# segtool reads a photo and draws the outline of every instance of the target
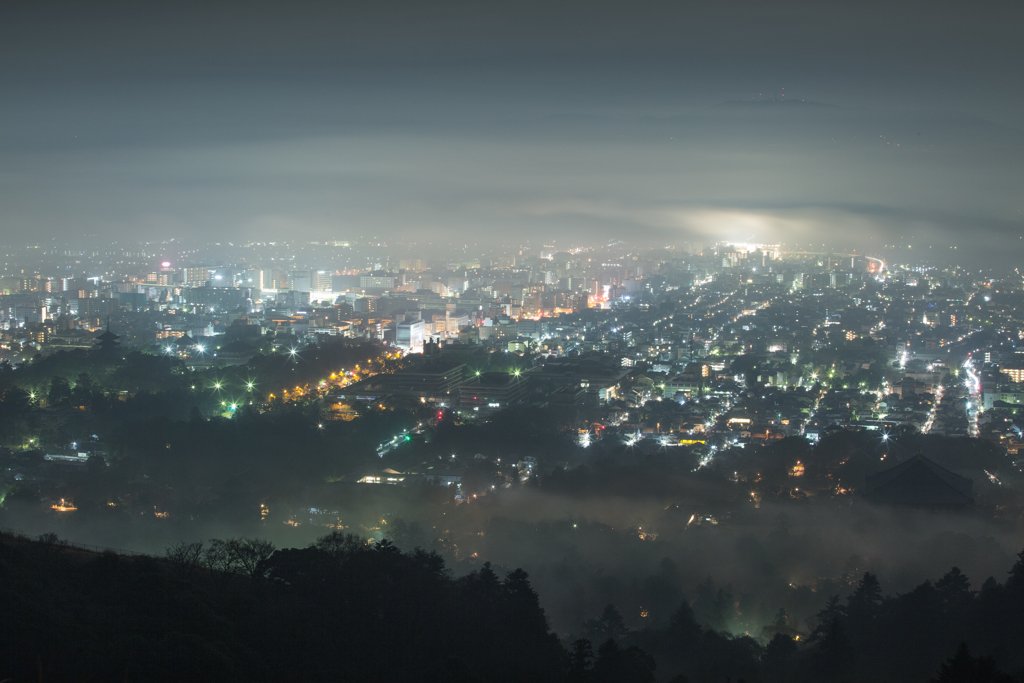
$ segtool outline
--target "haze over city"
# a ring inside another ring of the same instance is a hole
[[[512,234],[534,239],[634,238],[658,243],[717,238],[771,242],[919,243],[927,249],[956,245],[985,260],[1003,254],[1021,229],[1021,55],[1013,28],[1020,9],[1003,2],[965,10],[959,3],[906,3],[826,7],[816,3],[726,3],[700,7],[654,3],[519,3],[513,6],[446,2],[357,7],[312,3],[181,4],[165,5],[23,3],[5,8],[2,31],[2,221],[6,241],[22,241],[91,234],[107,240],[205,239],[348,238],[355,235],[455,242]]]

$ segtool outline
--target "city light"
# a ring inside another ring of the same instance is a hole
[[[852,3],[591,3],[564,9],[549,3],[331,3],[151,8],[144,3],[65,7],[13,3],[0,22],[4,61],[0,170],[0,565],[13,637],[1,642],[5,677],[71,681],[178,676],[317,680],[748,681],[1015,679],[1024,675],[1015,639],[1024,631],[1024,224],[1020,76],[1024,3],[942,3],[864,8]]]

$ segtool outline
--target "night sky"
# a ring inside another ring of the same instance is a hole
[[[0,237],[12,244],[95,234],[101,240],[353,238],[360,235],[437,241],[637,239],[654,244],[744,239],[875,247],[904,242],[918,249],[959,247],[967,255],[1016,259],[1024,246],[1024,2],[979,3],[477,2],[70,4],[16,2],[0,4]]]

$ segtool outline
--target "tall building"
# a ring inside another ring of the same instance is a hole
[[[186,286],[200,287],[205,286],[206,282],[210,280],[211,266],[195,265],[197,266],[188,266],[183,269],[183,281]]]
[[[1015,383],[1020,383],[1024,382],[1024,364],[1017,362],[1005,364],[999,368],[1000,372],[1008,376],[1010,380]]]
[[[395,288],[395,278],[386,276],[360,276],[360,288],[374,290],[390,290]]]
[[[312,271],[310,277],[310,287],[311,291],[331,291],[333,288],[333,283],[332,281],[333,275],[330,271],[320,270]]]
[[[425,328],[425,324],[423,320],[412,320],[398,323],[396,327],[396,345],[412,353],[422,353],[423,347]]]
[[[427,270],[426,262],[421,259],[402,259],[399,263],[399,268],[403,270],[408,270],[416,272]]]
[[[447,286],[449,291],[453,291],[460,294],[468,289],[468,282],[464,277],[458,276],[453,276],[448,278]]]
[[[288,274],[288,281],[289,289],[295,291],[307,293],[311,291],[311,277],[309,271],[295,271]]]

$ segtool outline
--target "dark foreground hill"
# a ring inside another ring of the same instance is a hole
[[[524,571],[510,572],[502,581],[488,567],[454,581],[438,556],[421,552],[404,554],[386,542],[369,549],[358,545],[278,551],[258,568],[259,578],[209,569],[198,563],[176,562],[151,557],[96,553],[7,537],[0,539],[0,680],[27,681],[200,681],[313,681],[317,680],[386,681],[564,681],[565,652],[551,633]]]
[[[1024,551],[1003,584],[990,577],[977,592],[957,568],[904,594],[885,597],[875,575],[866,572],[845,601],[833,596],[806,632],[788,621],[784,610],[764,633],[731,635],[697,622],[692,604],[683,600],[667,628],[630,631],[613,605],[583,625],[582,636],[567,649],[551,631],[525,572],[517,569],[500,578],[488,564],[456,580],[439,555],[418,550],[405,554],[387,540],[373,546],[354,536],[333,532],[306,549],[275,550],[269,542],[247,539],[176,545],[165,558],[92,552],[69,546],[50,534],[36,540],[0,533],[0,681],[403,681],[629,683],[724,681],[919,681],[997,683],[1024,679]],[[693,606],[726,610],[736,602],[728,588],[696,599]]]

